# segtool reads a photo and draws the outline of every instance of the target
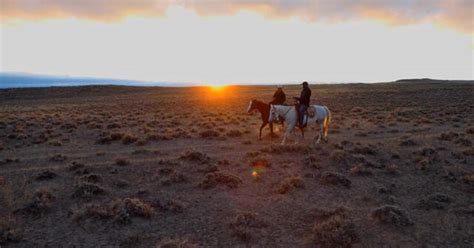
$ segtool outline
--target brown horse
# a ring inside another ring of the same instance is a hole
[[[249,104],[247,111],[249,113],[256,109],[261,113],[262,123],[260,128],[259,139],[261,140],[262,133],[262,129],[268,124],[270,125],[271,136],[272,138],[274,137],[273,128],[273,123],[269,122],[270,112],[271,107],[269,104],[262,102],[258,100],[252,99]],[[300,127],[299,128],[300,129],[303,139],[304,137],[304,128]],[[279,118],[282,119],[281,125],[282,123],[282,126],[285,120],[283,118]]]
[[[270,106],[269,104],[254,99],[250,101],[247,111],[249,113],[254,110],[257,109],[261,114],[262,123],[260,129],[259,139],[261,139],[262,133],[262,129],[268,124],[270,124],[271,137],[273,137],[273,123],[269,123],[268,120],[269,120]]]

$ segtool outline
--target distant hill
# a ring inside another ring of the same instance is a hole
[[[103,78],[76,77],[62,76],[51,76],[22,73],[0,73],[0,88],[19,88],[40,87],[63,86],[95,85],[116,85],[139,86],[161,86],[165,87],[180,86],[190,86],[191,84],[184,83],[162,82],[152,82],[132,80],[111,79]]]
[[[394,82],[399,83],[445,83],[449,82],[458,83],[474,83],[474,81],[470,80],[444,80],[425,78],[417,78],[413,79],[401,79]]]

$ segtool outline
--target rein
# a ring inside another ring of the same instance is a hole
[[[286,119],[286,116],[292,108],[291,106],[285,113],[282,117]]]

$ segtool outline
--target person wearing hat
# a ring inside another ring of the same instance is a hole
[[[282,105],[284,104],[286,100],[286,96],[285,93],[284,93],[281,85],[278,85],[278,89],[275,92],[273,96],[273,100],[268,104],[278,105]]]
[[[298,120],[300,127],[303,127],[303,121],[304,115],[310,104],[311,91],[309,87],[307,82],[306,81],[302,83],[302,86],[303,88],[301,92],[300,97],[295,97],[293,98],[299,102],[297,110],[298,110]]]

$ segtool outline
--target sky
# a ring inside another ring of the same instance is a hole
[[[371,82],[390,81],[403,78],[474,79],[474,0],[275,0],[271,1],[233,0],[226,1],[208,0],[204,1],[168,0],[0,0],[0,72],[22,72],[36,74],[80,76],[166,82],[183,82],[205,85],[314,82],[322,83],[339,82]]]

